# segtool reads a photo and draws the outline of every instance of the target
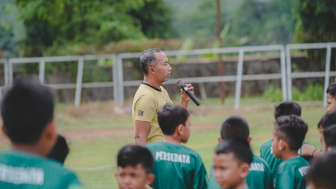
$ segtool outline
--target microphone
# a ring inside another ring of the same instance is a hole
[[[189,89],[187,88],[182,80],[178,80],[177,83],[178,86],[182,88],[183,91],[186,92],[186,93],[193,101],[198,107],[199,105],[200,107],[201,103]]]

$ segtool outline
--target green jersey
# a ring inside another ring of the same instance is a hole
[[[182,145],[172,144],[164,142],[148,143],[147,146],[149,150],[150,150],[154,158],[153,173],[155,175],[155,179],[151,186],[155,189],[207,189],[207,176],[205,168],[202,160],[199,154],[195,151]]]
[[[277,175],[275,179],[274,188],[277,189],[305,189],[306,187],[306,183],[305,176],[309,168],[309,164],[304,158],[300,157],[296,158],[288,159],[287,161],[283,161],[279,166]]]
[[[273,177],[275,178],[279,164],[282,162],[282,159],[276,158],[274,156],[272,148],[272,140],[266,142],[261,146],[260,151],[260,157],[264,159],[268,164],[271,169]],[[311,162],[313,158],[311,157],[303,157],[309,162]],[[298,152],[299,155],[301,155],[301,149],[299,149]],[[303,142],[303,144],[307,144],[309,143]]]
[[[82,188],[80,182],[75,174],[69,170],[64,168],[62,164],[53,160],[49,160],[41,157],[26,153],[23,152],[13,151],[8,152],[0,153],[0,188],[25,189],[44,189],[48,188],[57,189],[75,189]]]
[[[253,155],[253,160],[251,164],[250,163],[249,173],[247,177],[246,178],[246,182],[249,188],[250,189],[269,189],[273,187],[272,176],[271,171],[268,165],[264,160],[259,157],[255,155]],[[211,165],[210,172],[210,176],[208,184],[208,188],[211,189],[221,189],[221,188],[217,183],[214,178],[213,173],[214,169]]]

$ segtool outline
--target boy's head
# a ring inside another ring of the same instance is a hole
[[[282,116],[277,119],[275,123],[275,126],[273,132],[273,136],[272,147],[274,156],[278,158],[282,158],[283,154],[290,151],[294,151],[297,152],[298,150],[302,145],[304,139],[307,132],[308,128],[307,124],[299,117],[294,115],[290,115],[288,116]]]
[[[221,138],[222,140],[236,138],[240,138],[244,140],[250,141],[249,134],[249,126],[247,121],[241,116],[237,115],[234,115],[229,117],[222,123],[221,128],[221,132],[220,130]]]
[[[53,119],[54,109],[54,105],[53,96],[50,90],[46,87],[38,83],[24,78],[19,80],[6,92],[1,105],[1,112],[3,120],[2,130],[9,138],[13,145],[32,145],[39,146],[44,149],[39,154],[45,156],[49,152],[56,141],[57,136],[55,132],[55,127]]]
[[[147,185],[151,184],[154,180],[154,175],[151,173],[154,160],[152,155],[150,151],[145,147],[137,145],[127,145],[120,150],[117,157],[117,163],[118,169],[115,175],[117,179],[118,183],[120,189],[128,188],[135,189],[143,189]]]
[[[47,156],[47,158],[50,158],[55,160],[61,163],[64,163],[66,158],[69,153],[69,147],[67,142],[64,136],[60,135],[58,135],[56,143],[53,147],[52,149]]]
[[[336,151],[331,151],[333,152],[328,152],[324,154],[318,158],[314,159],[308,171],[307,177],[310,189],[335,189],[336,187],[336,160],[335,162],[336,156]]]
[[[301,110],[302,110],[299,104],[293,101],[287,101],[280,103],[281,104],[275,106],[274,109],[274,118],[276,119],[281,116],[295,115],[300,117],[301,115]]]
[[[336,110],[331,110],[327,112],[326,113],[323,117],[322,117],[317,125],[320,133],[320,140],[322,147],[322,151],[326,151],[326,146],[324,136],[324,130],[336,124]]]
[[[241,185],[245,183],[245,179],[249,172],[249,167],[252,160],[252,152],[249,145],[247,141],[239,138],[235,138],[237,139],[233,139],[225,140],[221,141],[216,148],[215,153],[213,159],[214,173],[214,177],[217,183],[223,188],[233,188]]]
[[[332,148],[334,148],[332,149],[336,148],[336,124],[335,124],[323,130],[324,142],[326,143],[321,145],[326,147],[322,150],[324,151],[328,150]]]
[[[332,110],[336,110],[336,81],[334,82],[330,85],[329,86],[326,91],[327,95],[327,102],[328,104],[327,111]]]
[[[164,135],[171,135],[169,136],[176,134],[179,138],[180,141],[185,143],[188,141],[190,134],[190,126],[189,113],[187,109],[179,105],[174,104],[170,103],[166,103],[166,104],[160,107],[157,112],[159,125]]]

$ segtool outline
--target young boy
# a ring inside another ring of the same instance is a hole
[[[336,123],[335,125],[331,125],[331,126],[325,129],[324,130],[323,132],[325,145],[326,149],[326,151],[331,151],[336,149]]]
[[[298,155],[298,150],[301,146],[306,134],[308,128],[305,122],[299,117],[294,115],[284,116],[280,117],[276,120],[275,127],[273,131],[273,138],[272,147],[275,158],[280,158],[284,161],[279,165],[277,174],[275,178],[275,182],[274,184],[276,189],[305,189],[306,185],[305,180],[305,175],[309,168],[309,163],[303,158]]]
[[[253,158],[251,149],[247,141],[238,138],[236,139],[224,140],[218,144],[213,158],[214,174],[215,179],[218,184],[224,189],[247,189],[248,187],[246,181],[246,177],[249,173],[249,168]]]
[[[186,108],[178,105],[167,103],[158,109],[158,121],[165,138],[163,142],[159,142],[147,144],[148,149],[151,151],[154,158],[153,172],[155,176],[155,179],[152,185],[153,189],[183,189],[187,188],[202,189],[207,189],[207,174],[200,156],[196,151],[179,144],[188,142],[190,134],[190,125],[189,114]]]
[[[326,150],[326,146],[324,136],[324,130],[325,130],[333,125],[335,125],[336,123],[336,110],[330,110],[321,118],[317,126],[320,133],[320,140],[322,148],[322,152],[325,152]],[[321,155],[320,153],[319,155]]]
[[[334,82],[330,85],[329,86],[326,91],[327,95],[327,102],[328,104],[327,111],[334,110],[336,109],[336,81]]]
[[[246,179],[247,184],[250,189],[268,189],[273,187],[272,176],[271,170],[266,162],[261,158],[253,154],[253,160],[251,164],[250,163],[249,173]],[[227,118],[222,124],[220,134],[222,135],[218,139],[218,141],[237,138],[251,142],[252,138],[249,135],[249,126],[247,122],[244,118],[240,116],[235,115]],[[217,183],[214,178],[213,173],[213,166],[211,166],[210,171],[210,176],[208,186],[212,189],[217,189],[221,188]]]
[[[274,177],[275,177],[277,173],[277,169],[282,160],[274,157],[272,146],[272,140],[269,140],[262,145],[260,149],[260,157],[264,159],[268,164],[272,171],[273,178]],[[299,104],[293,101],[285,101],[274,107],[274,115],[275,121],[278,117],[282,116],[295,115],[300,117],[301,115],[301,108]],[[306,156],[304,157],[309,163],[312,159],[311,154],[316,150],[313,146],[309,144],[304,142],[303,147],[307,147],[298,150],[299,155],[304,154],[310,154]]]
[[[336,160],[335,162],[336,156],[336,151],[331,151],[333,152],[328,152],[323,155],[312,162],[311,166],[308,172],[307,177],[310,189],[335,189],[336,187]]]
[[[79,180],[73,172],[64,168],[61,163],[51,160],[46,159],[46,157],[53,147],[56,142],[57,137],[54,119],[54,105],[53,96],[50,90],[46,87],[36,82],[26,79],[20,79],[7,92],[2,100],[1,109],[1,113],[3,121],[1,128],[4,134],[10,139],[11,151],[0,153],[0,188],[33,189],[43,189],[47,188],[60,189],[70,189],[83,188]]]
[[[154,176],[151,172],[153,164],[153,158],[151,152],[145,147],[137,145],[127,145],[120,150],[117,157],[117,165],[118,167],[117,172],[115,175],[118,182],[119,189],[129,189],[127,188],[136,189],[141,189],[150,188],[149,185],[154,181]]]
[[[58,135],[56,143],[52,149],[47,156],[47,158],[56,160],[57,161],[63,164],[64,164],[66,158],[69,153],[69,147],[67,142],[64,136],[58,134]]]

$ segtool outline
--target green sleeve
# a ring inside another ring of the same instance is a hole
[[[200,156],[199,155],[197,159],[195,173],[193,181],[193,188],[196,189],[207,189],[207,174],[202,160]]]
[[[84,188],[76,175],[77,174],[72,173],[68,174],[68,175],[64,177],[63,184],[64,182],[64,187],[62,188],[69,189],[82,189]]]

